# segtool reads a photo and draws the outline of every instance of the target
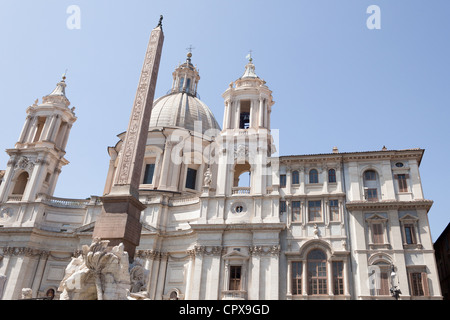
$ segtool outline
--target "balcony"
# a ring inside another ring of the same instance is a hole
[[[250,195],[251,188],[249,187],[232,187],[232,195]]]
[[[8,202],[21,202],[23,197],[23,195],[16,195],[12,194],[14,195],[8,196],[7,201]]]

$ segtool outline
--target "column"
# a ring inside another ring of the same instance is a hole
[[[332,262],[329,258],[327,262],[327,268],[328,270],[327,275],[328,273],[327,279],[328,293],[330,296],[334,296],[333,283],[333,273]]]
[[[234,128],[237,129],[241,128],[240,127],[240,101],[235,101],[235,124]]]
[[[195,251],[196,250],[188,250],[189,258],[189,260],[186,278],[185,296],[185,300],[191,300],[192,282],[192,276],[194,267]]]
[[[43,276],[45,269],[46,264],[49,256],[49,252],[47,251],[42,251],[39,255],[39,260],[36,272],[34,277],[32,286],[33,298],[39,297],[38,296],[40,286]]]
[[[261,96],[259,99],[259,127],[264,127],[264,100]]]
[[[254,124],[254,122],[253,118],[255,114],[255,110],[254,110],[256,105],[256,101],[252,99],[250,102],[250,106],[249,121],[249,128],[253,128]]]
[[[54,114],[48,117],[47,117],[45,122],[44,127],[42,131],[42,135],[43,139],[41,140],[50,140],[50,138],[54,128],[57,116],[58,115]]]
[[[28,142],[33,142],[33,139],[37,129],[38,116],[34,116],[33,118],[32,116],[30,128],[27,133],[25,141]]]
[[[195,258],[194,262],[193,283],[192,289],[191,291],[192,295],[189,299],[195,300],[199,300],[200,298],[200,292],[202,280],[203,268],[203,255],[204,247],[195,247]]]
[[[286,278],[287,276],[286,283],[286,294],[288,297],[292,295],[292,261],[288,260],[287,260],[287,273]]]
[[[174,143],[167,140],[166,141],[164,153],[162,167],[161,171],[160,188],[162,189],[166,189],[167,187],[167,180],[169,173],[169,168],[171,161],[171,156],[172,150]]]
[[[253,252],[251,256],[251,286],[248,287],[248,299],[251,300],[259,300],[260,298],[259,294],[260,284],[260,257],[259,253]]]
[[[300,183],[299,190],[300,194],[304,195],[305,193],[305,179],[306,179],[305,175],[305,171],[304,167],[300,167],[298,171],[299,171],[299,175]]]
[[[60,116],[58,115],[56,115],[56,122],[55,120],[53,127],[49,132],[49,139],[47,140],[54,142],[56,141],[56,137],[60,127],[62,120]]]
[[[162,252],[161,255],[161,261],[159,266],[158,279],[156,285],[156,289],[155,300],[161,300],[164,293],[165,282],[165,278],[167,266],[169,255],[167,252]]]
[[[344,258],[346,259],[343,262],[343,273],[344,291],[344,295],[349,297],[350,293],[349,291],[350,285],[348,273],[348,258]]]
[[[291,189],[292,183],[292,169],[290,167],[286,167],[286,193],[287,195],[291,195],[292,193]]]
[[[275,249],[271,249],[270,264],[270,279],[269,292],[268,299],[274,300],[278,300],[279,296],[279,280],[280,282],[279,275],[279,247],[278,249],[274,248]]]
[[[66,129],[64,133],[64,137],[61,144],[60,148],[63,150],[65,150],[68,140],[69,136],[72,126],[72,124],[67,124]]]
[[[25,142],[25,138],[27,133],[28,133],[30,124],[31,122],[32,117],[29,114],[26,118],[26,120],[21,132],[18,142],[22,143]]]
[[[228,99],[225,103],[225,107],[223,121],[223,130],[225,130],[228,128],[228,124],[229,108],[230,108],[229,104],[229,100]]]
[[[307,274],[307,260],[303,260],[305,261],[302,261],[302,294],[304,297],[308,295],[308,290],[307,285],[308,281]]]

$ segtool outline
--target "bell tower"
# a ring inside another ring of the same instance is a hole
[[[38,193],[53,195],[57,180],[63,166],[69,163],[64,157],[71,128],[76,119],[74,108],[68,109],[70,103],[65,94],[65,74],[61,81],[57,83],[56,88],[49,94],[42,98],[42,103],[38,105],[38,99],[26,110],[27,116],[23,128],[14,148],[5,150],[10,157],[0,188],[0,202],[14,201],[18,202],[34,201]]]
[[[218,172],[217,195],[229,196],[239,194],[249,194],[257,196],[266,194],[268,180],[271,176],[268,172],[268,159],[274,151],[270,129],[270,118],[271,108],[274,103],[271,90],[266,86],[266,82],[256,75],[252,59],[250,56],[243,75],[238,79],[231,83],[223,95],[225,106],[219,153],[218,162]]]

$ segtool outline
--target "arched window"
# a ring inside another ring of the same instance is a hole
[[[178,295],[177,291],[172,291],[170,294],[169,300],[178,300]]]
[[[22,172],[17,178],[13,191],[13,195],[23,195],[24,192],[28,181],[29,176],[27,172]]]
[[[292,184],[299,184],[299,172],[297,171],[293,171],[292,174]]]
[[[335,169],[329,169],[328,172],[328,182],[331,183],[335,183],[336,181],[336,174]]]
[[[323,251],[318,249],[314,249],[308,253],[307,260],[307,267],[308,283],[309,287],[308,292],[309,295],[326,295],[328,291],[327,290],[327,262],[326,255]]]
[[[251,168],[250,163],[246,162],[242,164],[236,162],[234,169],[234,177],[233,186],[236,187],[250,187],[251,185]]]
[[[316,183],[320,182],[318,180],[318,171],[315,169],[313,169],[309,171],[309,183]]]

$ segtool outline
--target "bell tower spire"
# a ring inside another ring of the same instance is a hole
[[[14,201],[35,201],[38,192],[52,196],[62,167],[69,163],[64,157],[71,128],[76,119],[73,107],[69,109],[70,102],[67,98],[65,92],[66,86],[65,73],[52,92],[42,98],[42,103],[38,104],[38,99],[26,110],[27,116],[15,148],[6,150],[10,157],[4,177],[4,181],[0,186],[0,202]]]
[[[225,101],[224,120],[221,135],[222,146],[218,150],[233,150],[229,152],[222,152],[218,161],[217,194],[226,197],[244,193],[262,197],[266,192],[271,174],[268,165],[268,159],[274,151],[270,129],[270,116],[271,108],[274,103],[271,90],[266,86],[266,82],[257,75],[251,55],[247,55],[248,62],[245,67],[243,75],[235,81],[231,83],[222,96]],[[243,179],[250,180],[249,186],[240,186]],[[261,213],[255,212],[255,222]]]

